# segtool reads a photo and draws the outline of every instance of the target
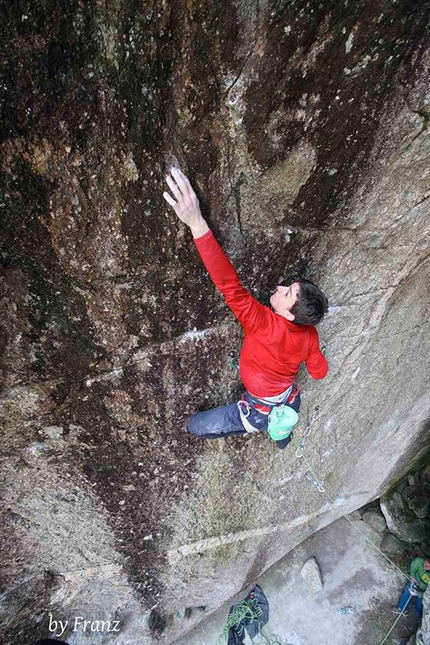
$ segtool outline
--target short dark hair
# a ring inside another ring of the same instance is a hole
[[[324,293],[310,280],[302,278],[298,280],[300,288],[298,293],[298,297],[296,302],[290,310],[295,317],[293,322],[298,325],[317,325],[322,319],[328,308],[328,301]]]

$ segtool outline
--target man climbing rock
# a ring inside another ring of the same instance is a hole
[[[328,307],[327,299],[320,289],[309,280],[302,279],[287,286],[279,285],[270,298],[270,308],[259,303],[242,285],[234,268],[215,239],[201,213],[197,197],[187,177],[178,169],[172,169],[166,180],[173,196],[166,192],[162,195],[175,211],[179,219],[189,227],[202,260],[213,282],[223,295],[226,303],[244,328],[244,340],[239,363],[240,377],[247,391],[239,402],[195,414],[189,419],[188,428],[193,435],[203,438],[217,438],[235,434],[242,434],[267,430],[269,413],[276,406],[287,405],[298,412],[300,405],[300,391],[295,379],[301,362],[305,362],[309,374],[316,379],[324,378],[328,370],[327,362],[319,346],[318,334],[314,326],[321,320]],[[277,443],[278,447],[283,448],[291,441],[291,434]]]

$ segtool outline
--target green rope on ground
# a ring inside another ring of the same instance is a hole
[[[235,605],[228,617],[226,624],[224,627],[224,636],[228,637],[228,632],[231,627],[235,627],[239,635],[243,635],[244,628],[243,624],[239,629],[240,624],[244,619],[248,619],[250,624],[256,622],[260,622],[262,611],[258,604],[258,600],[256,598],[243,601],[239,604]]]
[[[256,645],[262,644],[269,645],[281,645],[281,641],[279,637],[274,635],[266,636],[262,630],[264,624],[261,620],[262,610],[259,606],[257,598],[253,598],[235,605],[229,615],[223,630],[223,635],[218,639],[218,643],[222,642],[228,638],[228,633],[231,628],[235,628],[240,636],[244,633],[244,625],[238,626],[245,618],[249,624],[258,623],[259,634],[257,635],[258,641],[255,641]]]

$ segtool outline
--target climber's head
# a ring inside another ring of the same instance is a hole
[[[312,281],[305,279],[302,279],[287,286],[279,285],[270,299],[270,303],[274,311],[297,325],[316,325],[321,321],[328,308],[328,300],[324,294]]]
[[[426,571],[430,571],[430,558],[426,558],[424,562],[424,568]]]
[[[274,311],[291,321],[294,321],[294,316],[291,311],[297,301],[300,288],[299,282],[286,286],[282,284],[278,285],[275,291],[270,298],[270,303]]]

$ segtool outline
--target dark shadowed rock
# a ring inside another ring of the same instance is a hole
[[[428,533],[428,523],[419,519],[413,511],[411,511],[406,501],[397,492],[390,496],[382,497],[380,502],[382,511],[387,523],[388,530],[404,542],[410,544],[419,543],[425,540]]]
[[[388,533],[384,535],[380,545],[381,550],[385,553],[391,557],[396,556],[400,556],[404,551],[407,544],[403,543],[394,535]]]
[[[429,516],[430,494],[430,484],[423,483],[419,485],[410,486],[405,489],[402,495],[409,507],[415,514],[418,518],[423,519]]]

